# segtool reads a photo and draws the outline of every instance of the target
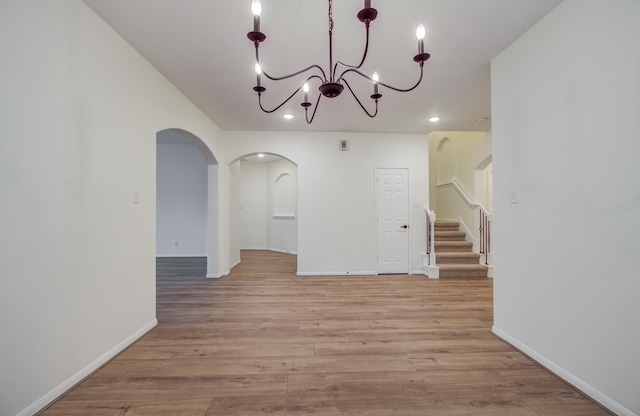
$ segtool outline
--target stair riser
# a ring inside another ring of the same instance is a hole
[[[435,226],[434,229],[434,231],[439,232],[437,231],[454,232],[459,231],[459,227],[457,226],[453,227],[445,226]]]
[[[439,273],[439,278],[487,278],[487,271],[455,271],[457,270],[449,271],[444,271],[441,269]]]
[[[436,255],[436,263],[439,268],[439,278],[487,278],[488,267],[479,264],[480,256],[476,253],[472,253],[473,244],[466,241],[466,233],[459,230],[459,224],[456,222],[441,221],[435,223],[434,248]]]
[[[441,259],[440,257],[436,257],[436,265],[445,264],[479,264],[479,258],[468,258],[464,257],[454,258],[446,258]]]
[[[441,252],[464,253],[462,252],[467,253],[472,251],[472,247],[471,245],[467,246],[458,246],[440,245],[436,243],[434,248],[436,253]]]
[[[438,236],[436,235],[434,240],[437,242],[438,241],[465,241],[465,235],[450,235]]]

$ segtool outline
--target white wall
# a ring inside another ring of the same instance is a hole
[[[267,171],[268,164],[264,163],[254,163],[239,161],[241,178],[238,185],[240,188],[240,218],[238,230],[240,234],[240,249],[255,249],[262,250],[267,249]]]
[[[297,254],[297,237],[298,231],[297,208],[297,193],[298,181],[297,166],[286,159],[282,159],[268,164],[267,179],[267,247],[271,250]],[[286,183],[277,190],[276,189],[278,179]],[[281,204],[276,204],[275,197],[279,193]]]
[[[245,249],[272,250],[296,254],[297,250],[297,223],[295,205],[297,198],[296,192],[297,184],[297,166],[284,158],[271,162],[265,163],[240,161],[240,211],[239,232],[241,237],[240,248]],[[283,195],[294,202],[291,210],[287,210],[287,217],[276,217],[275,206],[276,182],[281,175],[288,175],[287,179],[294,185],[294,189],[290,190],[290,195]]]
[[[375,186],[375,167],[406,167],[410,168],[411,226],[411,271],[422,273],[421,257],[425,244],[425,220],[422,206],[428,202],[428,145],[426,135],[346,133],[294,132],[228,132],[223,133],[225,148],[226,164],[243,155],[259,152],[279,154],[294,162],[298,168],[298,274],[311,274],[375,273],[377,269],[376,249]],[[350,151],[340,151],[337,146],[340,139],[350,140]],[[239,258],[239,253],[230,253],[230,259]]]
[[[171,127],[184,128],[204,140],[219,155],[218,128],[210,121],[83,3],[76,0],[5,0],[0,3],[0,197],[0,227],[4,237],[0,242],[0,415],[32,414],[155,324],[155,194],[156,132]],[[139,204],[133,201],[134,191],[139,192]]]
[[[514,344],[618,414],[640,414],[640,361],[637,356],[640,349],[640,284],[637,261],[640,231],[640,41],[640,3],[636,0],[601,1],[593,0],[566,0],[492,62],[492,102],[494,165],[495,265],[494,300],[496,333]],[[517,191],[519,203],[511,204],[511,193]]]
[[[196,147],[184,139],[184,143],[157,143],[157,183],[156,206],[157,210],[156,223],[156,255],[166,257],[207,256],[207,162]],[[158,133],[161,134],[178,134],[171,131]]]
[[[226,216],[224,235],[228,236],[226,247],[229,247],[227,252],[229,268],[226,272],[227,275],[233,267],[241,262],[240,254],[242,234],[241,225],[242,220],[240,215],[241,209],[241,162],[237,161],[231,165],[226,173],[227,181],[227,191],[225,200]]]

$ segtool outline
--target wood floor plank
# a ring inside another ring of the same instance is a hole
[[[413,275],[296,277],[296,256],[265,251],[242,251],[242,261],[229,275],[220,279],[205,279],[206,261],[202,258],[158,258],[157,263],[157,327],[44,411],[42,415],[95,416],[136,415],[243,416],[256,415],[385,416],[391,415],[592,416],[608,415],[605,410],[490,333],[493,318],[492,279],[430,279]]]

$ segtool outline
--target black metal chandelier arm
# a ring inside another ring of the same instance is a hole
[[[267,78],[274,81],[278,81],[288,79],[304,73],[315,68],[319,69],[322,75],[322,79],[319,75],[315,75],[311,77],[316,77],[322,80],[322,82],[326,82],[326,75],[323,69],[319,65],[315,64],[306,68],[291,74],[279,77],[270,76],[263,68],[262,72]]]
[[[388,84],[378,81],[377,84],[396,91],[401,92],[408,92],[414,90],[421,82],[423,78],[423,62],[420,62],[420,75],[418,81],[414,85],[410,87],[405,89],[392,86]],[[343,81],[346,83],[346,81],[344,77],[347,73],[352,72],[356,73],[361,76],[371,81],[373,81],[371,77],[355,69],[350,68],[344,71],[340,76],[336,82]]]
[[[258,97],[259,105],[262,111],[266,113],[272,113],[278,110],[279,109],[289,101],[300,91],[301,87],[298,87],[288,98],[279,105],[273,109],[272,110],[268,110],[264,108],[261,102],[261,97],[262,93],[258,91]]]
[[[272,76],[267,73],[262,67],[261,69],[263,74],[270,80],[277,81],[291,78],[295,76],[299,75],[312,69],[316,68],[321,72],[323,79],[323,83],[327,79],[326,75],[322,67],[316,64],[315,64],[291,74],[279,77]],[[255,50],[256,54],[256,63],[260,64],[259,53],[259,44],[260,43],[256,42]]]
[[[305,82],[310,82],[312,79],[316,78],[322,83],[326,82],[326,79],[324,79],[318,75],[311,75],[313,76],[308,77]]]
[[[362,58],[360,62],[357,66],[351,65],[346,64],[340,61],[337,61],[333,69],[332,75],[335,77],[337,70],[338,65],[340,65],[344,67],[353,69],[357,69],[361,68],[365,61],[368,53],[369,41],[369,25],[367,22],[366,27],[366,37],[365,46]]]
[[[311,118],[310,120],[308,116],[308,111],[305,111],[305,116],[307,124],[311,124],[312,123],[316,113],[322,95],[319,95],[316,102]]]
[[[375,112],[372,114],[366,109],[346,80],[346,79],[341,80],[343,81],[348,88],[354,98],[360,106],[365,113],[371,118],[373,118],[377,115],[378,109],[378,101],[379,100],[375,99]]]

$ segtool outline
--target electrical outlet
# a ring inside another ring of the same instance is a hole
[[[177,246],[175,247],[179,246],[179,242],[177,239],[174,243],[174,246]]]

